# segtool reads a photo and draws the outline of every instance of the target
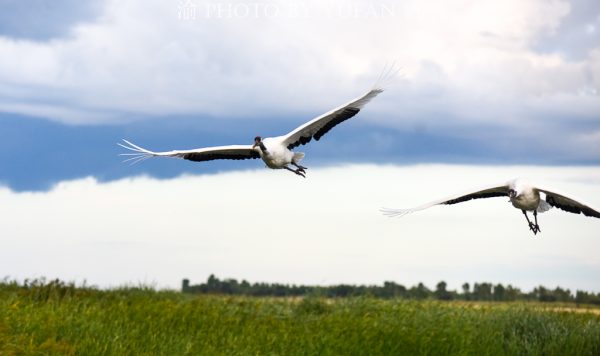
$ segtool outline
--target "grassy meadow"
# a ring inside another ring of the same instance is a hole
[[[185,294],[173,291],[156,291],[150,288],[126,288],[106,290],[68,285],[58,282],[35,282],[25,286],[6,281],[0,284],[0,355],[56,354],[103,355],[363,355],[503,355],[600,355],[600,309],[578,309],[573,306],[558,308],[556,304],[524,303],[479,303],[401,300],[397,299],[355,298],[327,299],[316,297],[297,298],[239,297]]]

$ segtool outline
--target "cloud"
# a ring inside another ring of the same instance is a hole
[[[561,22],[557,30],[550,34],[541,37],[535,44],[536,50],[547,53],[559,53],[568,60],[579,61],[585,59],[591,50],[598,48],[598,42],[600,34],[598,31],[600,24],[600,5],[597,1],[591,0],[571,0],[570,12]]]
[[[71,28],[78,23],[93,21],[98,12],[100,4],[98,0],[87,1],[67,0],[32,0],[25,2],[17,0],[3,0],[0,15],[0,35],[16,38],[37,41],[45,41],[54,38],[67,37]]]
[[[567,213],[554,209],[539,216],[542,234],[534,237],[528,230],[522,214],[502,198],[474,201],[452,206],[437,207],[399,219],[389,219],[377,212],[381,206],[410,207],[474,187],[522,176],[585,199],[590,204],[600,207],[600,173],[597,167],[567,167],[421,165],[405,167],[386,165],[355,165],[324,169],[311,169],[309,178],[302,179],[283,171],[261,170],[210,175],[184,176],[166,181],[141,176],[103,184],[91,178],[59,183],[49,192],[17,193],[0,188],[0,215],[7,217],[0,227],[0,269],[12,278],[56,277],[107,286],[141,282],[176,288],[184,276],[198,282],[213,272],[219,276],[258,281],[329,284],[342,283],[381,283],[386,279],[412,286],[421,281],[432,287],[443,278],[451,288],[459,288],[463,282],[509,283],[528,289],[540,284],[598,291],[600,221],[596,219]]]
[[[386,61],[395,59],[403,66],[405,75],[394,95],[387,98],[383,116],[403,108],[402,119],[423,120],[433,107],[435,112],[447,112],[455,118],[514,122],[529,114],[527,103],[539,100],[553,104],[556,96],[564,95],[576,102],[585,101],[578,94],[586,88],[598,88],[598,57],[592,55],[572,64],[558,53],[538,53],[532,48],[538,39],[554,35],[572,7],[565,1],[470,1],[393,2],[381,1],[325,2],[269,1],[250,3],[239,1],[140,1],[106,1],[96,21],[80,23],[71,28],[71,37],[39,43],[7,37],[0,38],[0,79],[6,90],[0,102],[8,111],[7,104],[36,105],[75,106],[81,111],[135,113],[149,115],[192,113],[222,116],[252,116],[311,111],[346,101],[369,87]],[[102,122],[111,118],[83,114],[81,120],[55,110],[47,116],[70,123]],[[193,5],[199,10],[184,18],[182,10]],[[309,9],[294,15],[290,9],[298,6]],[[263,4],[262,10],[234,10]],[[589,110],[599,111],[597,94]],[[114,121],[127,116],[114,114]],[[230,10],[218,12],[215,6]],[[523,114],[511,118],[507,113]],[[25,111],[14,105],[11,110]],[[481,107],[489,107],[483,116]],[[269,8],[278,9],[270,15]]]
[[[216,119],[224,129],[235,129],[241,118],[256,123],[278,120],[295,124],[298,117],[309,119],[359,95],[372,86],[384,66],[393,60],[404,68],[401,75],[360,115],[370,126],[395,132],[441,132],[452,138],[471,139],[492,136],[495,132],[514,133],[514,137],[496,139],[509,146],[517,139],[532,147],[545,147],[558,157],[573,157],[573,152],[581,152],[571,163],[598,160],[599,142],[579,138],[600,128],[600,47],[595,40],[582,40],[571,46],[571,34],[583,23],[596,27],[595,6],[583,0],[479,1],[388,1],[384,0],[318,1],[269,0],[254,2],[227,0],[150,1],[134,0],[124,1],[108,0],[100,4],[93,20],[70,22],[68,35],[40,41],[6,35],[0,37],[0,111],[47,118],[69,124],[115,124],[148,120],[176,122],[182,117],[193,116],[204,122]],[[587,32],[580,36],[597,36]]]

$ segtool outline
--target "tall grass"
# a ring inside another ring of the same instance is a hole
[[[477,304],[428,301],[385,300],[369,298],[353,298],[333,300],[314,297],[290,299],[212,296],[208,295],[193,296],[170,291],[157,291],[147,288],[127,288],[105,291],[55,282],[32,282],[24,287],[13,282],[0,283],[0,354],[78,354],[195,355],[199,354],[222,355],[377,355],[401,354],[422,355],[436,354],[479,355],[525,354],[530,355],[600,355],[600,315],[591,313],[559,312],[541,308],[539,304]]]

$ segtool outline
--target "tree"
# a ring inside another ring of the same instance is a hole
[[[409,295],[411,298],[420,299],[425,299],[429,297],[431,293],[431,292],[423,283],[419,283],[417,286],[413,286],[409,291]]]
[[[380,290],[380,291],[381,292],[376,295],[386,298],[401,297],[405,297],[406,295],[407,289],[403,286],[391,281],[385,281],[383,287],[384,288],[376,288]]]
[[[475,283],[473,288],[473,292],[472,295],[474,300],[492,300],[492,284],[488,283]]]
[[[189,285],[190,281],[189,279],[183,279],[182,282],[182,292],[188,292],[190,284]]]
[[[434,293],[437,299],[442,300],[448,300],[452,299],[452,297],[450,293],[446,290],[447,285],[445,281],[440,281],[436,286],[436,290]]]
[[[574,296],[570,290],[557,287],[553,290],[540,286],[529,293],[525,293],[509,284],[505,287],[501,284],[493,285],[489,283],[474,283],[472,287],[467,283],[462,284],[462,296],[455,291],[448,291],[446,282],[440,281],[433,292],[421,282],[407,290],[404,286],[391,281],[385,281],[382,286],[372,285],[339,285],[319,287],[315,286],[260,283],[250,283],[245,280],[239,281],[229,278],[220,281],[214,274],[210,274],[206,282],[198,285],[190,285],[189,279],[182,279],[181,292],[194,293],[215,293],[237,295],[268,296],[300,296],[314,294],[319,296],[328,297],[369,296],[380,298],[407,298],[420,299],[435,298],[441,300],[450,300],[462,297],[466,300],[498,301],[537,300],[544,302],[570,302],[600,305],[600,293],[590,293],[578,290]]]
[[[556,300],[563,302],[568,302],[573,300],[573,297],[569,289],[563,289],[559,287],[555,287],[557,288],[553,291],[553,295],[555,296]]]
[[[503,285],[501,284],[497,284],[493,289],[493,300],[498,301],[504,301],[505,299],[505,291],[506,291]]]
[[[556,298],[551,291],[550,291],[546,288],[542,286],[540,286],[535,288],[533,292],[532,292],[537,299],[542,302],[552,302],[556,301]]]
[[[506,302],[507,301],[514,301],[518,299],[522,299],[523,297],[523,293],[519,290],[521,289],[516,288],[509,284],[506,288],[504,294]]]
[[[465,300],[469,300],[470,298],[470,284],[465,282],[462,286],[463,293],[463,297]]]
[[[207,285],[209,288],[210,289],[215,289],[217,288],[219,283],[219,279],[214,276],[216,275],[212,274],[208,277],[207,281]]]

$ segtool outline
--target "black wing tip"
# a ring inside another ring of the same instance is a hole
[[[592,209],[585,209],[581,212],[586,216],[591,217],[600,218],[600,214],[599,212]]]
[[[576,214],[583,214],[584,216],[600,218],[600,212],[586,206],[579,207],[565,204],[560,204],[552,195],[546,194],[546,202],[553,207],[557,208],[564,211]]]

